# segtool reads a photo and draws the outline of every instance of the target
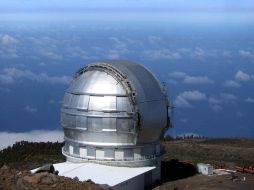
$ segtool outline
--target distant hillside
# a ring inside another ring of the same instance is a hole
[[[46,163],[52,163],[61,162],[65,161],[65,157],[62,155],[61,150],[63,143],[41,142],[40,143],[34,142],[20,141],[22,142],[18,142],[11,147],[9,147],[0,151],[0,166],[6,164],[12,167],[14,167],[20,169],[33,169],[42,165]]]
[[[165,155],[163,156],[163,160],[172,160],[170,159],[187,160],[195,163],[199,162],[203,162],[218,165],[225,164],[227,167],[234,168],[235,165],[246,166],[254,166],[254,139],[234,138],[219,138],[189,139],[177,139],[167,138],[164,144],[165,148]]]

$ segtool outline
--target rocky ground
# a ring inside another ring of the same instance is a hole
[[[74,179],[64,177],[56,175],[56,174],[46,171],[34,174],[31,174],[31,172],[26,170],[20,171],[9,167],[5,165],[1,167],[0,172],[0,189],[7,190],[16,190],[14,189],[23,190],[44,190],[48,189],[57,190],[98,190],[107,189],[106,187],[104,188],[97,185],[91,181],[79,182],[78,178]]]

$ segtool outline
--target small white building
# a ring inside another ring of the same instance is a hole
[[[209,165],[211,164],[198,163],[197,166],[197,168],[198,172],[204,175],[213,175],[213,166]]]
[[[68,161],[66,162],[54,164],[55,170],[59,171],[59,175],[71,178],[79,177],[77,178],[81,181],[91,180],[97,184],[102,185],[108,185],[111,189],[116,190],[142,190],[156,181],[160,179],[160,174],[157,172],[160,172],[160,164],[156,166],[136,167],[120,167],[116,166],[104,165],[96,163],[84,162],[86,163],[73,163]],[[31,171],[32,173],[36,172],[37,168]]]

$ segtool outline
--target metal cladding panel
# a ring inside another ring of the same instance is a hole
[[[142,114],[140,124],[141,122],[141,130],[139,134],[138,141],[139,143],[152,142],[157,141],[161,136],[164,131],[163,129],[167,126],[167,107],[165,106],[166,102],[164,101],[153,101],[151,102],[147,102],[139,104],[138,106]]]
[[[83,116],[76,116],[76,127],[79,128],[83,128],[87,129],[88,124],[87,123],[87,117]]]
[[[126,95],[126,91],[117,80],[107,73],[102,71],[95,70],[93,71],[88,71],[79,76],[78,77],[73,79],[70,86],[66,91],[72,93],[77,94],[81,94],[85,93],[99,95],[109,95],[111,94]]]
[[[76,116],[74,115],[69,114],[65,114],[63,115],[62,113],[62,119],[61,117],[62,123],[62,125],[65,126],[72,127],[72,128],[76,127]]]
[[[102,131],[115,131],[117,130],[116,125],[116,118],[103,118],[102,121],[103,123],[102,127]]]
[[[88,109],[90,110],[103,111],[112,110],[112,111],[116,110],[116,97],[114,96],[90,96],[89,107]]]
[[[94,157],[95,157],[96,151],[97,150],[93,147],[87,147],[87,156]]]
[[[134,145],[135,138],[135,134],[129,133],[119,133],[121,134],[114,132],[96,132],[86,131],[74,130],[67,128],[65,128],[64,131],[65,137],[67,137],[69,139],[74,142],[86,144],[102,145],[104,144],[105,146],[110,145],[119,145],[117,146],[125,145],[129,144],[129,145],[133,144]]]
[[[102,130],[102,118],[88,118],[88,131],[95,132],[101,132]]]
[[[87,110],[88,109],[88,105],[90,96],[86,95],[79,95],[79,97],[78,106],[75,108],[82,110]]]
[[[114,150],[112,149],[104,149],[105,151],[105,158],[107,158],[114,159],[115,155]]]
[[[68,107],[70,104],[71,99],[72,95],[69,93],[65,93],[65,95],[63,101],[63,105],[64,107]]]
[[[122,132],[134,132],[135,127],[133,126],[135,126],[135,122],[131,119],[119,119],[121,118],[117,119],[117,131]]]
[[[130,112],[132,111],[130,102],[128,98],[129,97],[117,97],[117,102],[116,100],[117,104],[116,107],[117,111],[125,111]]]
[[[80,150],[80,157],[83,158],[87,156],[87,148],[81,147]]]
[[[96,158],[103,159],[105,154],[104,150],[98,149],[96,149]]]

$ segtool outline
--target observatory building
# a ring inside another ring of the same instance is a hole
[[[142,186],[135,184],[142,182],[143,186],[148,185],[155,181],[160,179],[160,157],[162,153],[161,143],[165,130],[170,126],[170,122],[168,114],[169,104],[167,93],[165,89],[150,71],[140,64],[128,61],[113,60],[97,62],[84,67],[77,71],[72,81],[65,94],[61,111],[61,124],[64,130],[64,136],[65,144],[62,150],[63,155],[66,156],[68,162],[72,164],[93,164],[97,167],[102,168],[100,173],[107,173],[108,170],[119,170],[118,175],[124,175],[130,171],[140,171],[127,179],[130,181],[125,186],[123,180],[111,185],[114,189],[140,189]]]

